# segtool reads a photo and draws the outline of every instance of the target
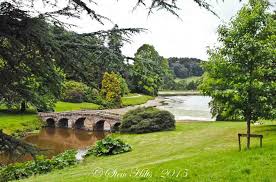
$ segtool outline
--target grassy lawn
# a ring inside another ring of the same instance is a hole
[[[96,104],[92,103],[87,103],[85,102],[81,103],[77,103],[61,102],[57,102],[56,104],[55,111],[58,112],[66,111],[79,110],[85,110],[83,109],[90,110],[96,110],[100,108],[100,106]]]
[[[122,102],[123,106],[130,106],[143,104],[147,102],[149,100],[154,99],[154,97],[146,95],[134,94],[129,95],[124,97],[122,97]]]
[[[175,82],[180,82],[178,81],[184,80],[188,83],[192,81],[196,81],[200,79],[202,77],[198,76],[190,76],[192,77],[184,78],[185,79],[177,78],[176,77]]]
[[[11,134],[15,132],[20,131],[33,130],[39,128],[40,124],[36,113],[20,113],[10,112],[0,111],[0,129],[3,129],[3,133],[4,132],[8,134]]]
[[[73,182],[91,181],[100,182],[121,181],[125,182],[136,181],[153,181],[157,182],[164,181],[175,182],[192,181],[196,182],[213,181],[225,182],[240,181],[268,181],[275,181],[276,177],[276,122],[267,122],[266,125],[256,126],[252,126],[253,133],[260,133],[264,135],[264,139],[263,148],[258,148],[258,139],[252,139],[252,149],[249,151],[244,150],[238,153],[237,132],[245,132],[245,122],[202,122],[200,123],[178,123],[175,131],[161,132],[146,134],[121,135],[117,134],[115,135],[133,146],[133,151],[119,155],[104,157],[89,157],[76,166],[44,175],[31,177],[25,181],[60,181]],[[245,138],[242,144],[245,148]],[[112,170],[117,170],[117,174],[112,172]],[[180,172],[178,177],[175,176]],[[175,175],[172,171],[176,171]]]

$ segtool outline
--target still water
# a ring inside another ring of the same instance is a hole
[[[78,151],[77,158],[81,158],[81,156],[86,150],[90,146],[96,143],[96,141],[104,138],[109,132],[91,132],[83,130],[66,129],[60,128],[43,128],[36,134],[30,134],[23,138],[23,141],[34,145],[41,149],[47,149],[43,154],[50,158],[51,157],[58,154],[63,152],[69,149],[77,149]],[[0,157],[0,163],[6,164],[8,163],[24,161],[32,159],[31,156],[24,156],[20,158],[15,158],[15,156],[10,156],[6,154],[2,154]]]
[[[174,115],[176,120],[198,121],[213,121],[214,119],[211,114],[210,111],[209,103],[212,99],[210,97],[202,96],[165,96],[163,97],[164,101],[164,105],[157,107],[160,109],[166,110],[170,112]]]

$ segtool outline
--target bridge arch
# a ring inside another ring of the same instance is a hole
[[[46,121],[46,127],[50,127],[54,128],[55,126],[55,120],[52,118],[48,118]]]
[[[58,122],[58,127],[63,128],[68,128],[68,126],[69,120],[66,118],[61,118]]]
[[[77,119],[74,124],[73,127],[73,128],[78,129],[84,129],[85,128],[85,124],[84,123],[86,119],[85,117],[80,117],[82,118]]]
[[[106,129],[110,129],[110,125],[107,121],[102,119],[102,120],[97,121],[94,126],[93,130],[96,131],[104,131]]]
[[[116,123],[112,125],[111,130],[113,132],[119,131],[119,128],[121,124],[120,122],[116,122]]]

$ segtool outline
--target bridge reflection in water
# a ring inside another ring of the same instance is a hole
[[[35,134],[30,134],[23,138],[23,141],[36,145],[39,149],[47,149],[43,154],[50,158],[51,157],[58,154],[63,152],[69,149],[84,149],[96,143],[96,141],[104,138],[110,132],[98,131],[87,131],[75,129],[65,128],[51,128],[47,127],[41,129],[39,133]],[[10,156],[2,154],[0,156],[0,163],[5,163],[20,162],[32,159],[31,156],[24,156],[18,159],[14,160],[17,156]]]
[[[24,137],[24,141],[33,144],[42,149],[49,149],[48,153],[50,154],[48,155],[54,155],[58,153],[60,153],[68,149],[80,149],[85,148],[90,145],[95,144],[96,141],[104,138],[107,133],[108,132],[90,132],[81,130],[77,130],[60,128],[44,128],[38,133],[40,134],[35,134]]]

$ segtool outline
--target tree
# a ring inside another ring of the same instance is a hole
[[[31,14],[37,14],[41,17],[46,17],[50,19],[57,24],[64,24],[58,20],[57,16],[63,16],[75,18],[80,18],[83,12],[87,13],[91,18],[103,24],[103,20],[110,20],[109,18],[102,15],[96,11],[95,5],[97,5],[97,0],[92,1],[76,0],[66,0],[61,3],[55,0],[24,0],[26,1],[18,0],[6,0],[3,2],[7,2],[28,11]],[[134,0],[136,4],[135,8],[141,5],[149,9],[148,14],[152,14],[154,10],[158,10],[162,9],[168,11],[173,14],[178,16],[177,11],[181,8],[177,4],[180,0],[153,0],[149,1],[143,0]],[[192,0],[201,7],[202,7],[215,14],[210,5],[208,0]],[[41,2],[44,6],[44,10],[41,10]],[[45,12],[45,9],[50,10]]]
[[[200,76],[203,74],[203,70],[201,66],[202,60],[195,58],[181,58],[173,57],[168,59],[170,68],[172,69],[176,77],[181,78],[186,78],[192,76]]]
[[[102,31],[100,35],[91,33],[82,34],[66,31],[63,27],[57,26],[46,21],[47,19],[43,17],[34,17],[30,16],[28,11],[24,11],[9,3],[5,2],[0,4],[0,62],[0,82],[2,87],[0,89],[0,101],[8,105],[17,105],[21,103],[21,108],[23,112],[26,108],[26,103],[31,104],[41,111],[53,110],[54,104],[60,97],[62,84],[65,78],[64,71],[66,74],[67,79],[72,79],[77,81],[81,81],[94,86],[95,75],[102,70],[99,63],[105,61],[99,56],[105,54],[122,57],[122,54],[117,54],[108,47],[104,46],[105,39],[110,36],[110,31]],[[122,34],[130,36],[130,32],[139,32],[139,29],[116,29],[111,32],[113,33],[118,31]]]
[[[64,77],[62,70],[56,65],[56,61],[57,57],[55,53],[58,52],[52,40],[52,35],[49,34],[49,26],[46,24],[44,19],[36,18],[31,18],[26,12],[16,8],[7,3],[1,3],[0,8],[0,60],[1,64],[0,69],[0,101],[4,102],[9,105],[21,103],[23,112],[26,106],[25,102],[30,103],[41,110],[48,110],[52,108],[55,101],[59,96],[61,87]]]
[[[163,74],[162,78],[162,82],[161,89],[174,89],[175,85],[175,81],[174,80],[175,78],[173,73],[169,66],[168,59],[163,58],[163,60],[161,62],[161,67]]]
[[[136,91],[147,94],[152,95],[157,95],[159,87],[162,85],[163,74],[162,65],[163,57],[160,56],[153,46],[146,44],[144,44],[139,48],[135,54],[135,58],[133,68],[134,73],[133,80],[135,86],[136,84]]]
[[[66,81],[62,90],[62,100],[66,102],[80,103],[86,101],[86,95],[89,89],[89,87],[85,84],[81,82],[71,81]]]
[[[276,103],[275,92],[276,88],[275,77],[276,73],[275,66],[276,54],[275,50],[276,46],[276,22],[271,13],[268,12],[269,3],[265,0],[250,0],[248,4],[243,7],[232,21],[227,25],[221,26],[218,30],[221,46],[209,51],[210,57],[209,62],[205,63],[204,68],[206,72],[204,76],[203,83],[200,87],[203,93],[212,97],[212,107],[214,114],[219,114],[224,111],[229,114],[240,114],[246,120],[247,126],[247,148],[250,149],[250,123],[256,121],[261,118],[267,119],[276,117]]]
[[[102,83],[101,94],[105,100],[111,104],[111,106],[117,106],[115,107],[121,106],[121,89],[120,76],[113,72],[110,73],[106,72],[103,77]]]

